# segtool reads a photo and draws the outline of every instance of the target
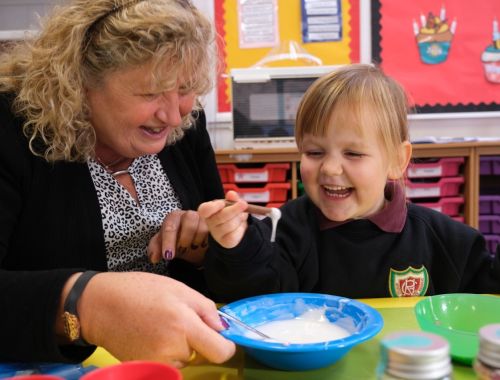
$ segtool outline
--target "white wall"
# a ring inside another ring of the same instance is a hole
[[[38,19],[38,15],[42,15],[46,14],[47,10],[51,8],[55,2],[55,0],[0,0],[0,39],[13,39],[22,38],[23,34],[23,31],[37,29],[39,24]]]

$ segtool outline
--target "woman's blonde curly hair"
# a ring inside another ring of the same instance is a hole
[[[85,87],[99,87],[108,73],[152,62],[154,68],[151,79],[157,88],[172,89],[181,75],[185,85],[197,95],[206,94],[212,87],[212,71],[216,61],[213,26],[188,0],[74,0],[68,5],[55,7],[52,13],[44,21],[41,33],[34,38],[15,45],[0,58],[0,92],[15,92],[15,111],[26,119],[23,129],[30,142],[30,148],[34,154],[42,156],[48,161],[85,161],[94,154],[95,132],[89,121],[89,109],[85,94]],[[168,143],[178,140],[192,123],[192,115],[185,118],[182,128],[176,128]],[[162,70],[166,63],[171,68],[166,79]]]

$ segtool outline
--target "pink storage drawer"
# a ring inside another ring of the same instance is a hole
[[[488,235],[484,235],[484,237],[486,241],[486,246],[487,248],[490,252],[495,253],[497,248],[497,245],[500,244],[500,237],[499,235],[495,235],[487,234]]]
[[[427,198],[432,197],[455,196],[459,195],[460,187],[464,182],[464,178],[460,176],[458,177],[445,177],[436,182],[413,182],[409,180],[406,181],[406,194],[408,198]]]
[[[451,218],[456,221],[463,223],[465,223],[464,217],[462,216],[452,216]]]
[[[500,194],[499,196],[495,195],[480,195],[479,198],[479,214],[486,215],[500,215]]]
[[[246,183],[269,182],[281,182],[285,181],[287,172],[290,167],[290,163],[269,163],[260,168],[241,168],[234,164],[219,164],[218,169],[223,183]]]
[[[287,200],[287,193],[291,186],[290,183],[270,183],[265,186],[260,188],[245,188],[239,187],[234,184],[223,184],[224,191],[226,192],[230,190],[236,191],[242,199],[250,203],[260,203],[279,202],[283,202]]]
[[[450,216],[455,216],[459,215],[460,210],[460,206],[464,203],[464,197],[442,197],[439,201],[431,203],[427,202],[415,202],[415,203],[435,210],[443,213]]]
[[[500,173],[500,156],[482,156],[480,159],[480,175],[499,175]]]
[[[499,234],[500,236],[500,215],[480,215],[479,218],[479,229],[481,233],[486,234]]]
[[[451,158],[442,158],[434,162],[411,163],[407,170],[407,178],[425,178],[444,177],[457,176],[459,173],[460,167],[464,162],[464,157],[456,157]]]

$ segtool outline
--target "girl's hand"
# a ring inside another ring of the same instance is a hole
[[[212,237],[222,246],[226,248],[233,248],[241,241],[248,226],[247,221],[249,213],[245,212],[248,206],[247,202],[241,199],[235,191],[229,191],[226,195],[226,200],[235,203],[228,206],[224,200],[215,200],[210,202],[206,202],[200,205],[198,209],[198,213],[204,220]]]

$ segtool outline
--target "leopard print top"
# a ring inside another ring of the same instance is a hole
[[[138,198],[139,204],[122,185],[97,162],[92,159],[87,162],[98,197],[101,213],[107,259],[108,271],[144,271],[161,274],[167,274],[167,262],[162,260],[157,264],[150,263],[147,254],[147,246],[151,238],[159,229],[166,215],[177,209],[181,209],[181,203],[170,182],[163,168],[159,159],[156,155],[146,155],[135,159],[129,167],[129,172],[134,182]]]

